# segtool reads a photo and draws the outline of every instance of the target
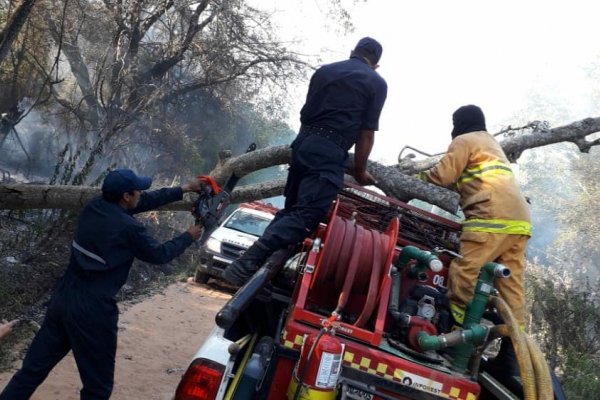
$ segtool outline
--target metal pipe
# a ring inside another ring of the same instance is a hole
[[[224,329],[228,329],[235,323],[241,312],[245,310],[272,278],[278,273],[292,253],[287,249],[282,249],[277,251],[270,256],[265,263],[250,279],[246,284],[235,293],[216,315],[215,320],[218,326]]]
[[[417,338],[419,347],[425,351],[432,350],[437,350],[455,346],[466,343],[473,344],[479,344],[484,342],[489,331],[488,327],[481,325],[473,325],[470,329],[456,330],[449,333],[436,336],[427,334],[423,331],[418,334]]]
[[[390,273],[392,284],[390,295],[390,301],[388,307],[388,311],[393,320],[397,323],[400,319],[399,305],[400,289],[400,274],[397,267],[392,266]]]

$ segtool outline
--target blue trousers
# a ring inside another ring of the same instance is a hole
[[[46,316],[41,328],[35,337],[23,362],[22,368],[16,373],[0,395],[0,400],[21,400],[29,399],[38,386],[42,383],[56,364],[72,349],[83,385],[80,395],[81,400],[93,400],[108,399],[112,392],[113,386],[117,333],[118,309],[114,300],[95,296],[72,280],[66,279],[55,293],[48,308]]]
[[[345,162],[348,156],[345,150],[325,138],[312,135],[308,136],[300,134],[292,145],[292,161],[290,166],[284,194],[286,198],[284,209],[279,211],[260,239],[261,243],[273,250],[298,243],[315,231],[319,223],[329,210],[338,193],[342,189]]]

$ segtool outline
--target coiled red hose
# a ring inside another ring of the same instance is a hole
[[[351,295],[359,295],[366,297],[365,303],[354,325],[362,327],[369,321],[377,305],[378,295],[385,272],[385,264],[389,250],[389,237],[384,233],[358,225],[353,221],[334,215],[330,220],[320,259],[319,259],[311,287],[320,287],[324,285],[332,285],[335,290],[340,292],[337,303],[336,309],[339,313],[345,308]]]

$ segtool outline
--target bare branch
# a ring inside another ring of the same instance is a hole
[[[228,75],[216,78],[206,79],[203,81],[197,81],[180,87],[164,95],[160,100],[167,101],[172,99],[197,90],[230,82],[243,76],[252,68],[261,64],[270,64],[276,62],[288,62],[299,65],[308,66],[308,64],[297,59],[285,57],[279,58],[269,57],[271,58],[257,59],[253,60],[244,65],[240,66],[228,74]]]
[[[213,8],[207,18],[199,24],[198,21],[201,15],[207,8],[210,0],[203,0],[194,11],[190,17],[188,29],[185,35],[182,39],[178,47],[172,50],[167,56],[157,63],[141,77],[141,82],[146,82],[161,77],[175,65],[182,60],[184,54],[189,48],[195,36],[199,32],[214,19],[220,10],[218,7]]]
[[[20,30],[25,23],[36,1],[37,0],[22,0],[21,2],[11,15],[4,28],[0,33],[0,66],[8,53],[13,43],[18,36]]]
[[[150,14],[150,16],[145,19],[142,23],[140,27],[140,37],[144,37],[148,31],[166,12],[169,9],[173,6],[174,2],[173,0],[163,0],[156,8],[155,12]]]
[[[600,131],[600,118],[588,118],[567,125],[551,129],[543,129],[538,128],[530,133],[520,135],[516,135],[501,142],[503,149],[511,161],[515,162],[526,149],[539,147],[562,142],[571,142],[577,145],[582,152],[587,152],[592,146],[596,144],[596,141],[590,142],[586,140],[586,136]]]
[[[590,141],[586,139],[587,136],[595,133],[600,132],[600,117],[596,118],[589,118],[571,123],[567,125],[550,129],[546,124],[536,121],[525,126],[522,128],[535,128],[530,132],[517,135],[513,135],[501,141],[500,143],[504,151],[511,162],[516,162],[521,155],[525,150],[563,142],[572,142],[578,147],[580,151],[587,153],[591,147],[600,144],[600,140],[596,140]],[[436,165],[441,157],[441,155],[417,161],[405,157],[399,160],[397,167],[400,172],[407,174],[412,174],[429,169]],[[521,128],[514,128],[511,130],[516,130]]]

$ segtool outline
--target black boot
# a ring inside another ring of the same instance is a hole
[[[490,368],[494,369],[499,372],[502,372],[502,375],[507,376],[519,376],[519,368],[517,358],[511,339],[505,336],[501,341],[500,349],[498,355],[490,363]]]
[[[259,241],[257,240],[246,252],[227,267],[223,274],[223,278],[232,284],[237,286],[241,286],[247,282],[250,278],[263,264],[267,258],[273,251]]]
[[[483,369],[507,388],[513,392],[517,397],[522,398],[523,394],[522,387],[520,380],[520,373],[517,358],[511,339],[505,336],[501,341],[501,345],[498,355],[493,359],[487,362]]]

